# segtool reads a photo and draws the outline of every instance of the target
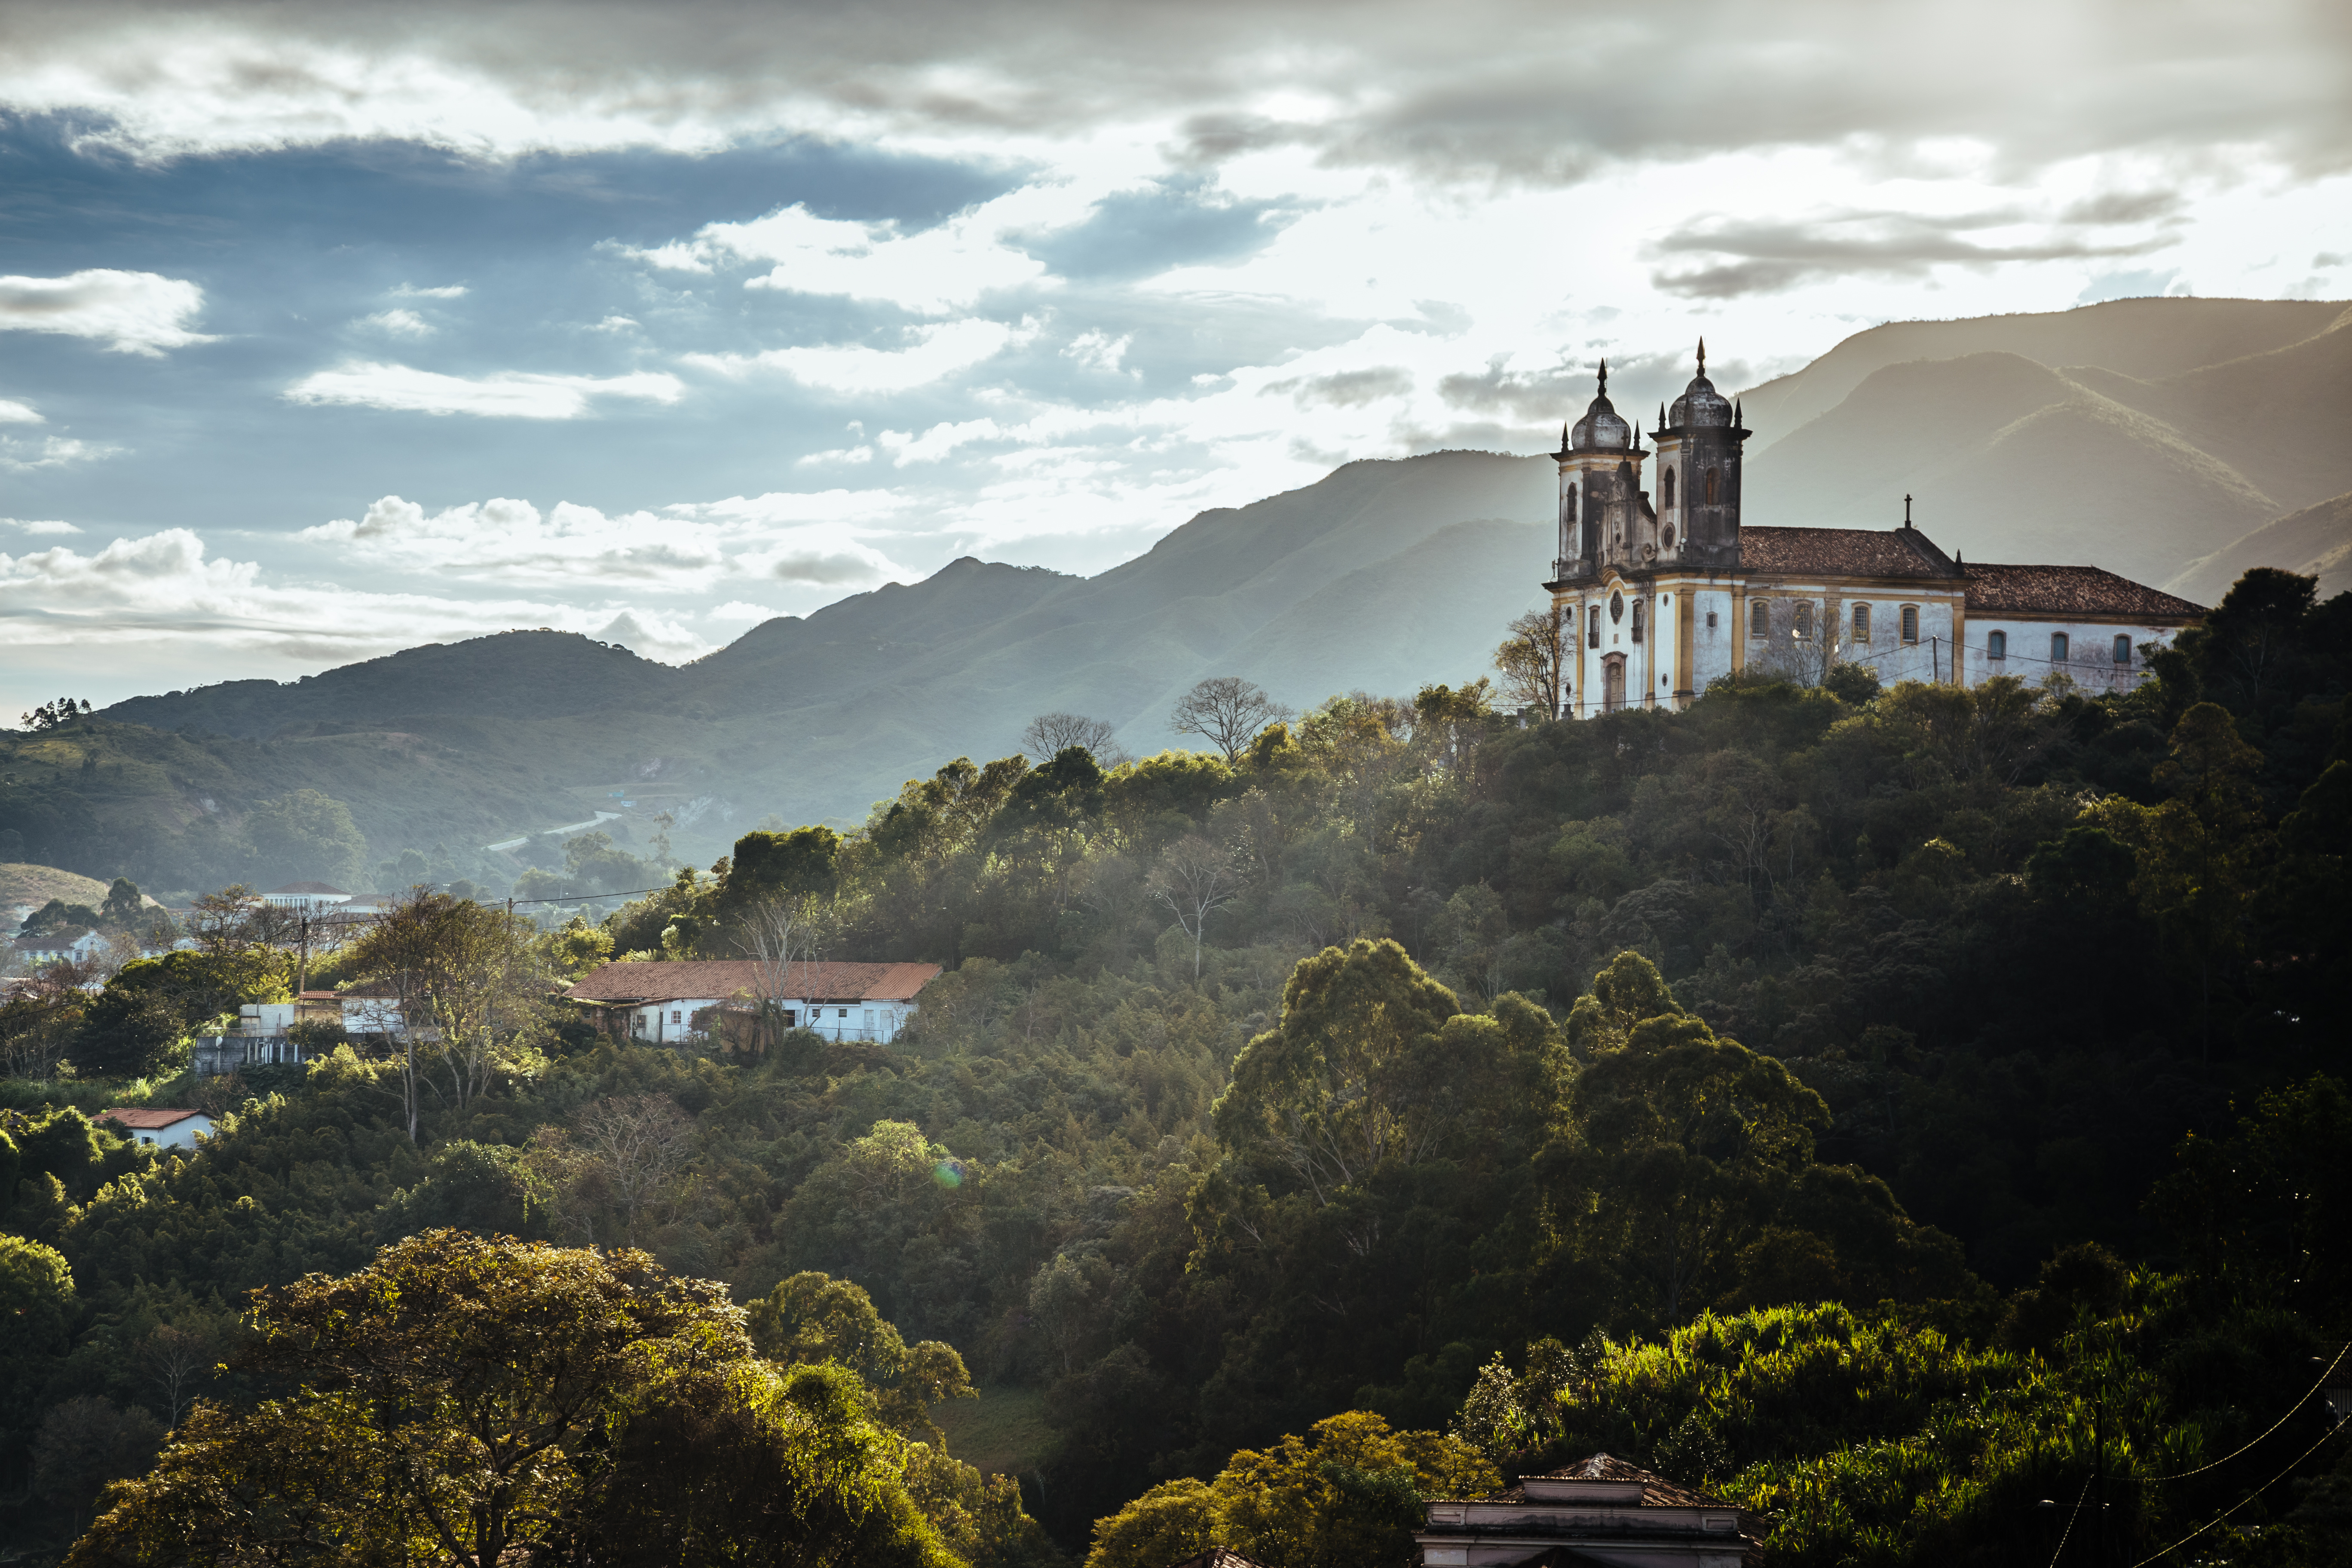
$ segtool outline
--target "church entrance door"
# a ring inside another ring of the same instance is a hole
[[[1612,712],[1622,710],[1626,704],[1626,657],[1622,654],[1610,654],[1604,658],[1603,679],[1604,711]]]

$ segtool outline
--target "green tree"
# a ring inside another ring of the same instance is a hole
[[[705,1564],[745,1563],[950,1564],[905,1489],[892,1438],[866,1424],[854,1376],[827,1367],[779,1375],[756,1360],[720,1285],[670,1277],[640,1253],[566,1249],[443,1231],[396,1243],[357,1276],[310,1278],[257,1299],[252,1342],[235,1364],[284,1392],[248,1405],[197,1405],[147,1479],[125,1484],[68,1560],[75,1565],[329,1560],[367,1565],[439,1562],[481,1568],[519,1561]]]
[[[282,797],[259,803],[245,815],[244,828],[257,857],[257,876],[264,887],[312,879],[355,890],[367,875],[367,845],[345,804],[314,789],[298,789]]]
[[[2113,795],[2091,806],[2084,818],[2132,847],[2138,868],[2134,889],[2165,942],[2196,977],[2200,1040],[2210,1056],[2215,1004],[2214,984],[2244,949],[2249,901],[2255,886],[2253,865],[2264,826],[2252,781],[2263,757],[2241,738],[2227,710],[2205,701],[2188,709],[2171,732],[2169,756],[2154,772],[2154,782],[2174,796],[2157,807]]]
[[[1422,1521],[1423,1498],[1477,1496],[1501,1484],[1490,1462],[1469,1443],[1435,1432],[1396,1432],[1376,1413],[1351,1411],[1315,1423],[1308,1436],[1286,1436],[1267,1449],[1237,1451],[1210,1485],[1181,1481],[1154,1489],[1117,1514],[1097,1521],[1087,1568],[1163,1568],[1166,1560],[1147,1555],[1190,1540],[1220,1544],[1280,1568],[1406,1568],[1419,1560],[1412,1535]]]
[[[65,1257],[53,1247],[22,1237],[0,1234],[0,1427],[23,1432],[34,1426],[41,1393],[69,1345],[77,1299],[73,1275]]]
[[[960,1355],[950,1346],[935,1341],[908,1346],[897,1328],[879,1314],[867,1292],[854,1282],[804,1270],[785,1279],[749,1309],[748,1326],[754,1346],[768,1359],[788,1366],[835,1363],[856,1373],[866,1389],[874,1419],[897,1431],[939,1445],[940,1436],[929,1411],[947,1400],[977,1396]]]
[[[1395,942],[1360,939],[1344,950],[1334,947],[1297,963],[1286,984],[1277,1026],[1254,1038],[1234,1063],[1231,1086],[1213,1109],[1216,1130],[1229,1147],[1265,1157],[1287,1171],[1325,1204],[1344,1188],[1363,1183],[1385,1164],[1424,1158],[1449,1130],[1463,1090],[1475,1082],[1475,1064],[1461,1062],[1441,1046],[1440,1033],[1460,1008],[1453,993],[1427,975]]]

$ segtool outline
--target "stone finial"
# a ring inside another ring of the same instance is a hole
[[[1706,373],[1706,353],[1703,334],[1698,338],[1697,352],[1697,374],[1703,377]]]
[[[1606,395],[1607,369],[1605,358],[1601,358],[1599,364],[1598,384],[1598,395]]]

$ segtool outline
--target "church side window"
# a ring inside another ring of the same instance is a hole
[[[1637,602],[1632,606],[1631,640],[1638,645],[1643,641],[1644,622],[1645,618],[1643,604]]]
[[[1565,520],[1571,524],[1578,521],[1578,490],[1572,484],[1564,494],[1564,510]]]
[[[1987,645],[1988,658],[1993,660],[2006,660],[2006,632],[1999,630],[1989,633]]]
[[[2112,661],[2118,665],[2128,665],[2132,658],[2132,646],[2129,635],[2118,634],[2114,637]]]
[[[1919,611],[1916,605],[1906,605],[1901,608],[1901,640],[1906,644],[1916,644],[1919,639]]]
[[[1749,637],[1759,638],[1769,636],[1769,610],[1766,601],[1759,600],[1752,603],[1750,606]]]
[[[1866,603],[1853,605],[1852,616],[1853,640],[1858,644],[1865,644],[1870,640],[1871,631],[1870,607]]]
[[[1593,605],[1589,609],[1588,625],[1588,647],[1594,648],[1601,647],[1601,612],[1598,605]]]
[[[1705,502],[1708,505],[1717,504],[1717,470],[1710,467],[1705,473],[1704,486]]]
[[[1662,483],[1664,507],[1670,510],[1675,505],[1676,481],[1675,472],[1669,468],[1664,474]]]
[[[1794,636],[1800,639],[1811,639],[1813,628],[1813,606],[1809,603],[1801,602],[1794,608]]]
[[[2052,633],[2050,649],[2050,663],[2065,663],[2069,658],[2069,638],[2067,633]]]

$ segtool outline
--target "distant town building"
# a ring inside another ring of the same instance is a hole
[[[323,883],[313,881],[299,881],[267,891],[260,896],[264,904],[272,907],[310,913],[322,913],[336,910],[354,899],[356,895]]]
[[[1633,707],[1683,709],[1716,678],[1749,669],[1815,681],[1840,662],[1868,666],[1886,684],[1907,679],[1974,686],[2003,673],[2042,686],[2055,675],[2093,692],[2127,689],[2146,674],[2145,647],[2163,644],[2203,616],[2202,607],[2092,566],[1962,563],[1909,522],[1885,530],[1741,526],[1743,429],[1739,410],[1706,378],[1703,342],[1696,378],[1657,421],[1654,455],[1608,399],[1604,362],[1598,394],[1554,453],[1559,474],[1558,552],[1547,588],[1574,642],[1565,667],[1565,711],[1580,719]],[[1653,455],[1657,462],[1654,502],[1642,468]]]
[[[147,1108],[113,1108],[101,1111],[97,1120],[110,1123],[139,1142],[174,1148],[193,1148],[198,1136],[210,1134],[215,1129],[211,1117],[194,1110]]]
[[[64,960],[86,962],[106,952],[110,944],[106,936],[90,928],[71,926],[35,935],[21,936],[13,940],[13,952],[17,962],[29,967]]]
[[[1685,1487],[1602,1453],[1565,1468],[1525,1477],[1509,1489],[1475,1500],[1433,1500],[1426,1504],[1426,1523],[1416,1535],[1423,1568],[1566,1568],[1568,1564],[1615,1568],[1738,1568],[1761,1545],[1765,1521],[1736,1506]]]
[[[767,965],[747,961],[610,962],[572,986],[568,997],[584,1007],[609,1034],[656,1043],[677,1043],[708,1032],[695,1024],[696,1014],[721,1008],[773,1003],[785,1027],[809,1027],[832,1039],[893,1041],[915,1015],[919,992],[942,971],[937,963],[803,963],[791,964],[778,982]]]

